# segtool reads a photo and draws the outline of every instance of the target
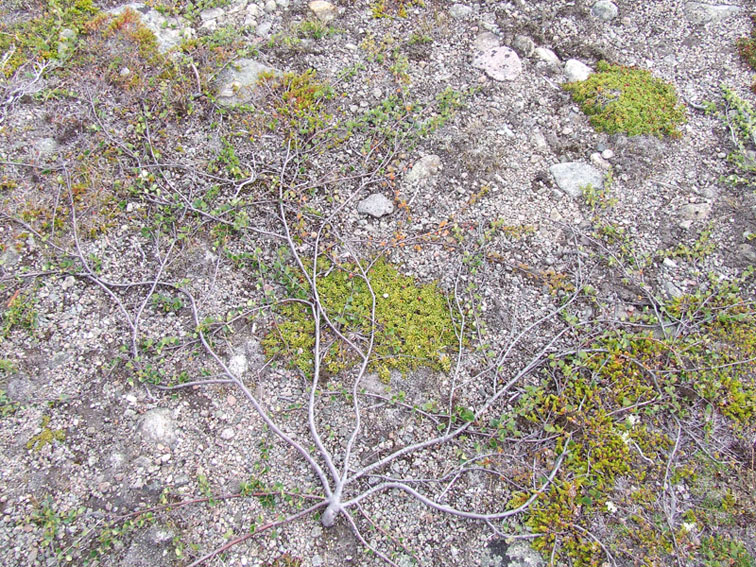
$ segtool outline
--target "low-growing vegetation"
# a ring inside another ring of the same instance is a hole
[[[596,72],[592,74],[584,81],[568,83],[563,86],[588,116],[593,127],[600,131],[611,133],[622,132],[632,136],[646,134],[657,136],[680,137],[679,125],[685,122],[685,109],[679,102],[673,86],[655,77],[647,70],[610,64],[601,60],[597,65]]]
[[[750,36],[741,38],[738,40],[736,44],[738,52],[745,63],[754,71],[756,71],[756,14],[751,14],[752,30]],[[752,90],[756,93],[756,81],[755,79],[752,85]]]
[[[550,565],[754,566],[756,390],[756,318],[753,271],[721,252],[739,237],[722,231],[715,207],[708,222],[641,243],[626,207],[635,206],[631,156],[615,160],[602,187],[586,186],[574,203],[538,189],[523,196],[517,151],[475,180],[474,152],[458,151],[462,143],[503,157],[530,126],[517,120],[492,135],[479,115],[500,117],[497,97],[515,96],[511,84],[446,76],[446,67],[425,84],[415,79],[438,62],[428,52],[467,21],[464,9],[452,17],[433,3],[404,0],[364,0],[359,37],[300,8],[248,11],[250,25],[206,25],[208,8],[233,8],[229,0],[148,1],[163,15],[185,18],[197,28],[166,54],[136,9],[102,13],[87,1],[44,0],[0,29],[2,87],[12,89],[29,75],[40,87],[0,100],[3,172],[0,181],[0,415],[15,469],[38,470],[51,487],[39,496],[20,480],[4,494],[2,527],[39,555],[39,564],[116,565],[140,554],[148,530],[166,528],[162,544],[149,543],[161,564],[190,567],[257,557],[261,566],[298,567],[336,541],[327,531],[336,525],[342,561],[375,565],[444,564],[453,545],[484,546],[526,539]],[[644,70],[601,62],[588,80],[564,86],[600,132],[679,137],[686,115],[671,85]],[[725,88],[721,102],[709,106],[731,150],[723,191],[756,185],[756,113],[749,102]],[[260,74],[244,104],[221,105],[220,76],[251,56],[280,71]],[[386,216],[363,214],[357,203],[378,192],[394,207]],[[754,38],[743,38],[737,50],[752,65]],[[340,53],[339,66],[319,65],[330,50]],[[577,140],[564,153],[584,154],[589,142]],[[414,168],[427,155],[434,166]]]
[[[354,264],[334,265],[327,261],[320,261],[317,288],[319,298],[334,324],[333,330],[323,322],[319,325],[322,330],[321,343],[330,345],[321,362],[327,375],[335,375],[356,363],[354,355],[340,337],[348,336],[362,344],[373,343],[373,357],[370,364],[371,370],[377,371],[384,381],[388,382],[391,370],[407,371],[423,366],[445,371],[449,370],[459,343],[447,300],[434,284],[419,285],[412,278],[401,275],[394,266],[381,259],[371,266],[358,266]],[[305,373],[311,374],[313,366],[312,354],[315,343],[315,323],[307,306],[297,303],[288,303],[277,309],[284,318],[276,320],[263,344],[269,356],[283,356]],[[306,288],[305,278],[299,274],[297,285]],[[366,279],[360,275],[363,270],[367,275]]]

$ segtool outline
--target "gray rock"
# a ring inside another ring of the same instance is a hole
[[[565,64],[564,70],[565,76],[569,82],[584,81],[593,73],[592,69],[583,63],[575,59],[570,59]]]
[[[318,19],[325,23],[329,22],[336,18],[337,13],[336,8],[333,4],[324,0],[314,0],[309,3],[309,8]]]
[[[160,444],[168,446],[174,446],[178,440],[177,429],[170,410],[163,408],[159,408],[148,411],[144,414],[139,425],[139,432],[142,436],[144,440],[150,443]]]
[[[539,47],[534,50],[534,55],[541,61],[552,67],[559,67],[561,64],[561,62],[556,54],[551,50],[547,48]]]
[[[379,218],[394,212],[394,207],[393,202],[380,193],[374,193],[359,203],[357,209],[359,213],[367,214],[375,218]]]
[[[510,545],[506,540],[494,540],[487,545],[481,557],[480,563],[480,567],[545,567],[545,562],[538,552],[532,549],[528,543],[523,541],[516,541]]]
[[[223,71],[217,81],[217,102],[223,106],[230,106],[238,104],[243,104],[252,100],[261,73],[273,73],[280,76],[280,72],[275,69],[251,59],[239,59],[234,64]]]
[[[678,298],[683,295],[683,291],[676,285],[672,282],[666,280],[662,282],[662,286],[667,294],[672,298]]]
[[[517,35],[512,43],[512,47],[517,53],[521,57],[527,58],[533,55],[535,49],[535,45],[533,41],[530,37],[523,35]]]
[[[404,181],[405,183],[410,184],[426,180],[438,174],[438,173],[443,167],[440,157],[434,154],[429,154],[419,159],[413,166],[409,173],[405,176]]]
[[[32,400],[37,389],[37,386],[32,383],[26,376],[20,375],[15,375],[6,383],[5,388],[6,394],[11,401],[24,403]]]
[[[716,23],[725,19],[736,15],[740,13],[741,9],[740,7],[729,5],[723,5],[709,4],[701,2],[688,2],[684,8],[684,13],[689,22],[696,25],[711,23]]]
[[[749,263],[756,264],[756,246],[748,243],[744,243],[739,245],[737,250],[739,258]]]
[[[215,20],[222,17],[224,14],[224,10],[220,8],[213,8],[202,11],[200,14],[200,19],[204,22],[211,20]]]
[[[211,33],[216,31],[218,27],[218,22],[213,19],[205,21],[200,25],[199,30],[207,33]]]
[[[712,209],[711,203],[697,203],[695,204],[688,204],[683,206],[680,211],[680,216],[683,220],[696,222],[706,220],[710,214]]]
[[[269,13],[273,13],[276,9],[277,5],[275,0],[266,0],[264,7],[265,12]]]
[[[662,261],[663,266],[664,266],[670,269],[674,269],[678,266],[676,262],[670,258],[664,258],[663,263]]]
[[[59,147],[58,143],[54,138],[50,137],[46,137],[38,139],[34,142],[34,147],[40,156],[47,157],[53,155],[58,151]]]
[[[475,68],[482,70],[491,78],[498,81],[511,81],[516,79],[522,72],[522,63],[516,52],[508,47],[501,46],[499,47],[491,48],[484,51],[474,58],[472,65]]]
[[[65,278],[61,284],[61,288],[65,291],[71,288],[75,285],[75,280],[74,276],[70,275]]]
[[[618,8],[613,2],[606,0],[600,0],[591,8],[591,14],[598,19],[604,21],[610,21],[618,16]]]
[[[234,354],[230,359],[227,365],[232,374],[237,377],[240,377],[244,375],[248,369],[248,364],[247,357],[243,354]]]
[[[472,15],[473,11],[472,7],[458,3],[454,3],[449,9],[449,13],[452,18],[459,19],[467,19]]]
[[[476,52],[483,52],[487,50],[496,48],[500,45],[498,37],[493,33],[489,31],[484,31],[477,36],[474,43],[473,47]]]
[[[604,180],[604,176],[600,171],[590,164],[583,162],[569,162],[552,165],[549,171],[552,174],[559,189],[569,196],[576,199],[582,197],[584,187],[591,185],[596,188],[601,188]]]
[[[21,259],[20,255],[17,251],[14,246],[8,246],[4,252],[0,256],[0,266],[11,267],[17,266]]]
[[[597,152],[591,153],[590,159],[591,163],[600,168],[608,170],[610,166],[609,162],[603,158],[601,154]]]
[[[191,38],[194,34],[193,30],[190,25],[185,19],[177,17],[168,17],[164,16],[155,10],[141,3],[131,3],[115,8],[109,12],[114,15],[119,15],[128,8],[138,13],[140,17],[142,24],[152,32],[156,37],[158,48],[163,53],[170,51],[179,45],[185,39]]]
[[[263,21],[256,27],[256,31],[257,35],[262,36],[267,36],[272,28],[272,22],[268,21]]]

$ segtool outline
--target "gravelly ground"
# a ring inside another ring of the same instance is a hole
[[[619,16],[606,22],[595,17],[588,1],[441,2],[409,7],[406,18],[373,18],[368,2],[336,1],[335,34],[290,45],[281,40],[295,23],[313,17],[305,1],[249,3],[243,0],[189,22],[198,37],[227,25],[248,27],[243,40],[261,46],[257,60],[282,71],[316,70],[318,78],[335,85],[334,111],[346,119],[358,116],[401,88],[407,104],[432,100],[442,89],[473,90],[462,109],[441,128],[412,146],[398,148],[385,170],[333,219],[342,252],[383,252],[406,273],[453,291],[461,253],[472,248],[492,221],[527,229],[522,238],[500,238],[488,244],[490,263],[478,273],[478,299],[489,344],[501,345],[556,306],[541,273],[574,273],[577,265],[574,242],[591,229],[590,210],[557,188],[548,167],[563,161],[593,161],[602,172],[612,166],[614,206],[603,212],[605,222],[624,228],[639,254],[694,243],[706,228],[717,250],[696,261],[655,262],[643,276],[657,295],[696,291],[710,271],[728,278],[753,261],[742,235],[755,230],[754,197],[718,182],[731,169],[724,157],[732,149],[722,123],[692,106],[718,98],[722,83],[748,97],[749,76],[732,45],[749,31],[747,1],[731,0],[732,11],[701,23],[695,3],[680,0],[616,1]],[[75,545],[90,546],[102,523],[139,508],[211,494],[234,494],[250,476],[285,490],[319,494],[318,480],[294,450],[281,444],[237,390],[225,384],[167,393],[138,381],[134,368],[125,365],[132,332],[122,313],[140,314],[140,339],[177,337],[178,346],[166,345],[165,373],[196,375],[199,368],[218,369],[191,337],[195,326],[187,306],[165,313],[146,296],[170,247],[140,230],[154,205],[122,193],[115,182],[174,185],[200,196],[214,180],[201,173],[230,138],[247,177],[274,178],[284,161],[279,139],[203,100],[198,112],[181,120],[156,120],[151,134],[162,161],[195,168],[188,172],[172,166],[164,179],[148,161],[136,165],[125,148],[113,159],[99,148],[118,140],[141,154],[137,95],[103,87],[101,76],[85,73],[75,77],[50,74],[6,110],[0,132],[4,179],[19,180],[0,189],[4,212],[35,224],[34,211],[68,200],[62,178],[89,159],[87,207],[80,209],[79,227],[106,225],[77,244],[67,235],[45,241],[4,217],[0,225],[4,309],[15,291],[9,282],[25,271],[46,273],[22,289],[38,315],[33,333],[17,326],[0,343],[0,359],[10,360],[18,371],[4,374],[4,391],[20,407],[0,421],[0,553],[6,566],[44,565],[83,564]],[[636,139],[596,133],[562,87],[564,61],[574,58],[592,67],[601,59],[647,68],[673,84],[689,108],[680,140]],[[357,522],[369,543],[388,549],[398,565],[410,565],[409,549],[419,565],[495,565],[503,544],[484,524],[446,516],[393,491],[367,500]],[[255,498],[231,498],[182,508],[117,537],[98,564],[129,567],[183,565],[282,512]],[[304,403],[309,384],[280,361],[268,365],[259,342],[272,321],[264,314],[230,323],[234,333],[216,333],[216,350],[289,434],[309,444]],[[204,316],[227,317],[230,308],[256,308],[269,283],[252,268],[239,269],[214,247],[210,226],[197,226],[174,250],[161,273],[166,281],[185,281]],[[252,539],[209,561],[211,565],[287,565],[285,557],[302,559],[301,566],[378,565],[343,520],[327,530],[313,516],[284,527],[275,538]],[[432,437],[435,425],[377,398],[363,416],[368,426],[356,444],[353,467],[366,466],[397,447]],[[478,353],[466,353],[457,378],[426,370],[392,375],[390,387],[370,374],[364,385],[386,398],[401,391],[412,406],[443,398],[459,383],[461,399],[475,406],[489,393],[473,379],[482,363]],[[445,471],[473,441],[425,451],[394,462],[385,474],[420,478]],[[512,81],[496,81],[472,66],[476,47],[487,41],[518,48],[523,71]],[[481,475],[464,477],[447,504],[492,511],[512,490]],[[317,404],[327,447],[338,454],[352,430],[350,407],[335,393]],[[330,151],[315,152],[299,164],[314,181],[360,161],[358,140]],[[250,228],[280,234],[275,199],[237,182],[223,187],[257,199],[247,208]],[[107,282],[147,282],[113,298],[90,279],[47,263],[74,254],[99,261],[95,272]],[[636,298],[611,274],[589,266],[589,279],[616,315],[632,310]],[[263,262],[273,265],[281,239],[251,230],[227,244],[237,252],[259,248]],[[302,198],[300,204],[321,212],[351,197],[356,180]],[[533,331],[512,361],[514,369],[562,328],[555,321]],[[383,193],[397,208],[379,220],[359,213],[355,203],[374,191]],[[405,179],[415,162],[428,155],[439,156],[441,168],[412,184]],[[547,473],[554,455],[535,465],[512,447],[512,466]],[[24,6],[11,3],[0,12],[7,22],[20,17]],[[530,47],[551,48],[560,63],[544,62]],[[61,438],[29,448],[40,433],[58,431]],[[81,93],[80,97],[43,96],[55,87]],[[330,385],[336,393],[350,384],[335,377]],[[50,166],[53,174],[9,162]],[[456,223],[458,235],[443,231]],[[99,121],[90,112],[97,101]]]

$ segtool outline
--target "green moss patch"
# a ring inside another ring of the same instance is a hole
[[[579,104],[583,112],[589,116],[591,124],[596,130],[611,133],[622,132],[632,136],[648,134],[660,137],[665,136],[680,137],[678,126],[686,121],[684,108],[680,105],[673,86],[655,77],[645,70],[629,67],[611,65],[603,61],[598,63],[596,72],[584,81],[569,83],[563,86],[572,96],[573,100]]]
[[[42,431],[35,435],[27,442],[26,447],[28,450],[39,451],[47,445],[52,443],[55,441],[63,442],[65,439],[65,433],[63,429],[54,430],[49,427],[50,420],[51,420],[49,416],[43,416],[41,423]]]
[[[329,317],[338,327],[340,332],[366,350],[372,326],[375,334],[371,368],[387,379],[391,369],[406,371],[423,366],[448,372],[451,364],[450,356],[456,349],[458,342],[446,297],[435,284],[418,284],[413,278],[400,274],[394,266],[380,259],[370,269],[368,276],[375,298],[375,326],[371,325],[372,297],[365,281],[354,264],[338,266],[323,265],[323,274],[317,280],[318,294]],[[274,324],[262,342],[267,356],[282,356],[308,375],[312,374],[315,325],[311,310],[302,303],[286,303],[276,310]],[[322,368],[326,374],[335,374],[353,365],[357,356],[321,321],[321,344],[325,352]]]

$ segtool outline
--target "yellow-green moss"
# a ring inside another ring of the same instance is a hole
[[[29,450],[39,451],[47,445],[57,441],[61,442],[65,440],[65,433],[63,429],[54,430],[48,427],[50,420],[50,416],[43,416],[41,423],[42,430],[27,442],[26,447]]]
[[[678,102],[678,98],[672,85],[652,76],[650,72],[642,69],[608,64],[602,61],[597,64],[597,71],[584,81],[574,82],[564,85],[565,90],[571,93],[573,99],[590,118],[591,125],[598,130],[610,133],[621,132],[631,135],[651,134],[660,137],[664,135],[679,137],[678,125],[685,122],[685,110]]]
[[[420,285],[412,278],[401,274],[390,263],[380,260],[373,265],[368,275],[375,297],[375,342],[370,367],[385,378],[392,369],[404,371],[423,366],[448,372],[451,364],[450,355],[456,350],[457,340],[446,298],[435,284]],[[340,332],[353,337],[362,348],[366,347],[371,328],[370,320],[372,300],[368,287],[353,263],[337,267],[325,264],[322,268],[327,274],[320,277],[317,285],[320,299],[330,318],[340,328]],[[276,310],[274,323],[262,343],[268,356],[281,355],[308,375],[312,373],[315,324],[310,310],[301,303],[286,303]],[[355,354],[322,323],[323,333],[321,344],[328,349],[322,366],[325,374],[335,374],[352,365],[356,360]]]

